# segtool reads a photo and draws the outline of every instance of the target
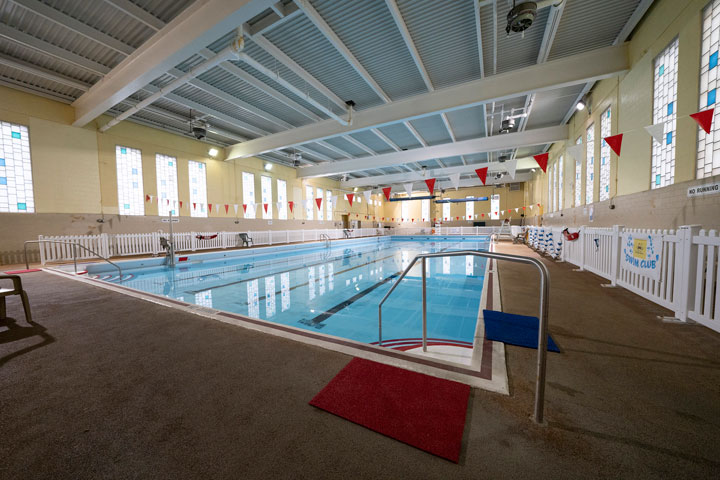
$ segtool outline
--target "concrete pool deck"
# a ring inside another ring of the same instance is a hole
[[[573,266],[546,261],[551,274],[550,331],[564,353],[548,355],[545,428],[531,423],[536,351],[506,345],[510,396],[473,389],[460,465],[453,464],[308,406],[307,402],[349,361],[350,356],[219,322],[43,272],[22,275],[37,324],[31,327],[24,322],[17,299],[8,298],[8,314],[16,320],[0,321],[0,477],[5,478],[482,478],[713,478],[720,468],[720,335],[698,325],[664,324],[655,318],[667,311],[623,289],[601,289],[602,279],[591,274],[571,272]],[[499,270],[505,312],[536,315],[536,282],[521,265],[501,264]],[[500,252],[534,255],[528,248],[500,243]]]

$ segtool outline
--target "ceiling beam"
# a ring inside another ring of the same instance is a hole
[[[364,170],[371,168],[378,168],[441,158],[521,147],[540,145],[566,140],[568,136],[568,127],[563,125],[530,130],[528,131],[468,140],[402,151],[383,154],[372,157],[344,160],[316,166],[299,169],[297,173],[299,177],[318,177]]]
[[[399,174],[386,174],[379,176],[372,176],[359,179],[352,179],[341,183],[341,188],[350,188],[386,184],[392,184],[413,181],[421,181],[432,178],[444,179],[453,174],[471,174],[475,175],[475,169],[484,167],[488,167],[490,172],[503,172],[507,170],[505,163],[497,162],[479,164],[466,166],[448,167],[440,169],[428,170],[425,172],[415,171],[411,173],[404,172]],[[517,158],[517,171],[534,168],[538,168],[537,162],[531,157]]]
[[[536,65],[442,89],[356,112],[352,126],[344,126],[333,120],[327,120],[232,146],[228,150],[228,159],[250,156],[295,145],[391,124],[495,101],[502,100],[540,91],[545,91],[619,75],[629,69],[627,45],[602,48]]]
[[[488,177],[484,185],[476,175],[474,178],[468,178],[460,179],[459,184],[460,188],[500,185],[511,183],[524,182],[532,180],[532,174],[528,173],[518,173],[514,179],[506,175],[499,179]],[[440,180],[435,183],[434,191],[438,194],[443,190],[454,191],[454,186],[450,180]],[[367,186],[372,187],[386,185],[391,186],[391,193],[407,194],[403,185],[397,184],[391,185],[377,182]],[[427,188],[424,182],[411,180],[403,183],[413,182],[413,192],[424,192],[427,196]],[[383,194],[382,190],[371,189],[374,194]]]
[[[404,41],[415,64],[428,90],[433,91],[434,87],[424,64],[416,47],[398,6],[395,0],[384,0]]]
[[[103,0],[107,3],[150,28],[156,31],[161,30],[164,26],[163,22],[145,10],[128,0]]]
[[[209,44],[217,38],[218,32],[228,32],[270,7],[272,0],[205,0],[191,5],[112,70],[107,76],[74,102],[76,118],[73,126],[83,126],[113,106],[126,98]],[[109,2],[116,6],[120,3],[131,10],[129,1],[113,0]]]
[[[91,86],[87,84],[50,70],[38,66],[25,61],[2,54],[0,54],[0,64],[49,80],[67,86],[83,91],[87,91]]]

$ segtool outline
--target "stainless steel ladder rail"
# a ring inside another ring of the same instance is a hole
[[[45,243],[50,243],[72,245],[74,268],[76,274],[77,272],[77,251],[76,247],[80,247],[115,267],[119,272],[119,279],[122,280],[122,270],[118,265],[89,248],[77,242],[60,241],[56,240],[43,239],[41,240],[32,240],[24,242],[24,256],[26,267],[26,269],[29,269],[29,265],[27,253],[27,244],[34,243],[40,244]]]
[[[549,273],[546,266],[538,259],[524,256],[467,250],[449,252],[425,253],[415,256],[380,302],[378,306],[379,334],[379,345],[382,346],[382,305],[414,266],[418,260],[422,259],[422,319],[423,351],[427,352],[427,318],[426,285],[426,258],[433,258],[463,256],[474,256],[534,265],[539,270],[540,278],[539,325],[537,367],[534,412],[534,423],[543,423],[544,396],[546,371],[547,341],[548,306],[549,296]]]
[[[331,244],[331,240],[328,234],[322,233],[320,236],[321,241],[324,237],[325,239],[325,248],[329,248]]]

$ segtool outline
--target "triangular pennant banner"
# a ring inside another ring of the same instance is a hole
[[[212,211],[213,204],[208,204],[208,210],[210,214]]]
[[[663,138],[665,123],[658,123],[653,125],[645,126],[645,129],[653,138],[659,145],[663,145]]]
[[[183,207],[183,201],[179,201],[179,206],[181,210]]]
[[[276,206],[279,211],[282,207],[282,203],[284,202],[276,202]]]
[[[287,203],[289,204],[288,205],[292,214],[294,207],[294,203],[295,202],[291,201]]]
[[[166,199],[166,205],[169,206],[170,202],[170,200],[168,199]]]
[[[351,208],[353,203],[354,194],[346,194],[347,199],[350,206]]]
[[[246,213],[247,213],[247,204],[242,204],[243,212]]]
[[[321,209],[322,200],[324,199],[320,198],[316,198],[315,201],[317,205],[318,209]]]
[[[486,183],[487,175],[488,171],[488,167],[484,167],[482,168],[474,170],[483,184],[484,186]]]
[[[409,198],[410,197],[411,197],[412,192],[413,184],[412,182],[408,183],[402,184]]]
[[[509,161],[505,162],[505,165],[507,169],[508,174],[510,175],[513,180],[515,180],[515,176],[517,165],[517,159],[514,159]]]
[[[549,153],[542,153],[544,154],[536,155],[533,157],[543,171],[544,172],[546,172],[549,155]]]
[[[623,134],[617,134],[617,135],[605,137],[604,139],[610,147],[616,154],[616,155],[620,156]]]
[[[229,204],[226,204],[224,205],[226,214],[228,213],[229,208]]]
[[[194,210],[198,207],[197,206],[196,202],[194,202],[192,203],[193,207],[193,211]]]
[[[710,133],[710,129],[712,125],[712,121],[714,112],[714,108],[712,108],[707,110],[698,112],[690,115],[706,133]]]
[[[390,196],[392,189],[392,187],[386,187],[382,189],[387,201],[390,201]]]
[[[372,192],[371,190],[362,191],[365,198],[365,200],[369,205],[370,199]]]
[[[457,190],[458,190],[460,182],[460,178],[461,174],[460,173],[456,173],[449,176],[449,178],[453,187]]]
[[[566,152],[571,156],[577,161],[582,161],[582,157],[583,151],[582,144],[577,144],[566,148]]]
[[[264,203],[263,206],[265,213],[269,212],[268,211],[268,204],[266,203]]]
[[[519,209],[517,206],[515,209],[516,214],[517,212],[518,214]]]
[[[150,200],[150,196],[146,194],[146,202],[149,202]]]
[[[238,208],[238,204],[233,204],[234,209],[234,213],[237,217]]]
[[[430,195],[433,195],[434,191],[435,181],[437,180],[434,178],[430,178],[432,179],[426,179],[425,182],[428,188]]]

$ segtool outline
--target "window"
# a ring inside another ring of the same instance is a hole
[[[599,201],[609,200],[610,168],[611,151],[610,147],[604,139],[605,138],[611,135],[611,109],[609,106],[601,117],[601,154],[600,177],[600,184]]]
[[[246,207],[244,214],[244,218],[256,218],[255,197],[255,193],[254,189],[255,185],[254,180],[254,174],[245,172],[242,172],[243,196],[243,203]]]
[[[563,199],[563,167],[564,169],[563,163],[564,161],[563,156],[560,156],[557,163],[558,167],[558,210],[562,210],[564,208]]]
[[[311,221],[314,217],[313,212],[314,205],[314,201],[313,186],[306,186],[306,219]]]
[[[553,199],[554,195],[553,190],[553,166],[548,166],[547,176],[548,184],[547,208],[548,212],[553,210]]]
[[[472,219],[474,215],[474,202],[472,201],[469,201],[465,202],[465,218],[468,219]],[[475,198],[472,196],[468,196],[465,198],[469,199],[470,198]]]
[[[664,124],[662,141],[659,145],[654,139],[652,145],[651,176],[651,188],[657,188],[674,184],[675,155],[676,108],[678,75],[678,39],[676,39],[657,56],[654,62],[653,109],[653,124]]]
[[[263,206],[263,212],[262,210],[263,219],[272,219],[272,178],[265,176],[261,176],[261,194]],[[264,208],[267,203],[267,210]]]
[[[430,202],[429,198],[421,201],[422,202],[421,209],[421,214],[422,220],[423,222],[427,221],[431,221],[430,216]]]
[[[32,175],[28,127],[5,122],[1,122],[0,157],[0,212],[10,212],[31,213],[35,212]],[[142,192],[140,192],[140,199],[142,204]]]
[[[720,138],[720,109],[715,105],[718,82],[718,53],[720,41],[720,0],[714,0],[703,10],[703,25],[700,66],[700,93],[699,97],[700,109],[704,110],[710,107],[715,107],[714,115],[711,132],[707,135],[702,129],[698,129],[697,179],[704,178],[720,174],[720,146],[716,146]]]
[[[207,217],[208,215],[206,208],[207,200],[206,169],[205,164],[201,162],[189,161],[188,166],[190,189],[191,217]]]
[[[277,182],[277,200],[279,204],[278,211],[278,218],[283,220],[287,220],[287,185],[285,180],[278,179]]]
[[[589,204],[593,203],[594,195],[594,124],[591,124],[586,131],[586,181],[585,185],[586,193],[586,203]]]
[[[318,220],[324,220],[324,214],[322,206],[322,202],[318,208]],[[324,196],[324,190],[320,188],[317,188],[317,196],[316,198],[321,200],[322,201]],[[317,202],[314,198],[313,201],[313,208],[317,207]]]
[[[401,216],[405,222],[410,220],[410,200],[406,200],[408,201],[401,201]]]
[[[177,215],[176,208],[176,204],[178,199],[177,176],[177,162],[175,157],[168,156],[161,154],[156,154],[156,168],[157,184],[158,206],[158,214],[161,216],[168,216],[171,210],[173,215]]]
[[[443,219],[446,220],[451,220],[451,204],[449,203],[444,203],[443,206]]]
[[[141,150],[129,148],[128,147],[116,146],[116,156],[119,214],[124,215],[144,215],[144,203]]]
[[[575,162],[575,205],[576,208],[582,204],[582,163],[580,159],[576,159]],[[576,141],[576,145],[582,145],[582,137],[578,137]]]
[[[500,196],[499,194],[495,194],[491,196],[491,210],[490,215],[491,219],[495,219],[495,220],[500,218],[499,214],[500,206]]]
[[[556,211],[558,210],[558,199],[559,195],[558,190],[558,176],[559,164],[557,161],[553,166],[553,210]]]
[[[326,190],[326,200],[325,200],[327,215],[327,220],[332,221],[333,219],[333,215],[332,211],[333,207],[332,197],[332,193],[330,190]]]

